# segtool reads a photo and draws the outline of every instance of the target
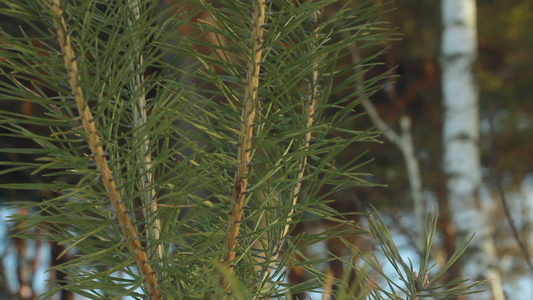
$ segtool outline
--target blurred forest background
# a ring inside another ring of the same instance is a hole
[[[486,0],[477,2],[477,44],[478,58],[473,69],[479,88],[480,148],[482,184],[479,190],[479,209],[486,221],[487,228],[471,228],[471,232],[487,231],[494,247],[489,260],[489,266],[496,278],[485,274],[478,279],[492,279],[503,287],[504,298],[495,293],[494,299],[531,299],[533,295],[533,272],[527,259],[532,255],[519,246],[510,224],[516,227],[518,234],[526,249],[531,245],[533,217],[533,2],[529,0]],[[390,43],[388,52],[378,60],[385,62],[369,72],[381,73],[391,69],[392,74],[384,89],[373,94],[370,99],[379,116],[391,130],[401,136],[412,137],[412,145],[420,173],[423,210],[434,210],[438,207],[440,214],[438,242],[434,250],[434,258],[437,263],[444,261],[453,252],[457,239],[457,225],[454,221],[455,212],[449,202],[443,160],[443,96],[441,80],[441,43],[442,35],[441,2],[434,0],[401,0],[393,3],[383,2],[382,10],[391,10],[383,16],[401,36]],[[340,210],[364,210],[372,204],[384,214],[406,254],[416,261],[416,210],[422,209],[414,205],[412,183],[401,150],[384,136],[382,144],[363,144],[364,149],[353,149],[355,154],[368,149],[367,157],[376,159],[363,168],[374,177],[367,179],[384,186],[371,188],[361,187],[338,199],[336,208]],[[15,225],[6,223],[7,215],[17,212],[3,209],[1,215],[4,222],[0,228],[2,241],[0,245],[0,299],[30,299],[42,291],[44,281],[49,275],[41,274],[48,264],[62,263],[54,259],[62,249],[58,246],[9,238],[8,229]],[[2,201],[23,200],[37,201],[47,195],[3,190],[1,195]],[[28,181],[29,174],[19,173],[0,177],[3,182]],[[357,130],[376,126],[369,117],[361,117],[353,125]],[[7,108],[0,101],[0,109],[10,109],[33,115],[31,104]],[[0,27],[7,29],[19,26],[8,19],[0,19]],[[13,147],[15,142],[3,136],[0,141],[2,147]],[[451,269],[449,276],[453,278],[462,273],[461,264]],[[498,185],[502,186],[507,205],[503,201]],[[1,160],[21,160],[16,155]],[[334,252],[337,245],[330,244],[328,250]],[[349,153],[345,153],[347,161],[353,156]],[[511,218],[505,214],[508,205]],[[367,113],[361,105],[359,113]],[[469,252],[462,259],[469,260]]]

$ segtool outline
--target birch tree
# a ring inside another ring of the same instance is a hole
[[[476,234],[473,240],[468,255],[464,257],[463,273],[476,279],[492,279],[490,288],[496,299],[502,299],[501,281],[497,271],[490,268],[495,259],[495,249],[488,220],[490,213],[481,203],[478,195],[481,183],[481,171],[479,147],[479,122],[478,89],[472,69],[477,57],[476,0],[442,0],[441,5],[443,28],[441,49],[442,81],[444,116],[443,135],[444,155],[443,160],[444,170],[447,177],[447,185],[448,197],[460,239],[475,230]],[[476,295],[476,299],[491,299],[491,293],[485,293],[480,295]]]

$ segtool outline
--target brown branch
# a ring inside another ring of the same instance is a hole
[[[120,226],[125,236],[129,243],[129,247],[134,256],[140,272],[143,276],[151,299],[163,299],[160,292],[158,282],[152,267],[149,263],[147,254],[142,247],[136,229],[132,223],[117,187],[112,172],[109,167],[107,161],[95,124],[93,116],[89,108],[78,79],[79,73],[74,51],[71,43],[70,36],[66,34],[67,27],[60,4],[60,0],[51,0],[51,4],[54,14],[52,17],[56,28],[57,37],[63,56],[68,75],[70,85],[76,104],[87,138],[88,144],[92,152],[97,169],[100,171],[100,176],[108,197],[117,215]]]
[[[226,253],[224,261],[228,266],[230,273],[232,272],[235,264],[237,240],[240,232],[240,222],[242,218],[244,205],[248,183],[248,176],[251,153],[253,129],[256,110],[257,95],[259,86],[259,78],[263,49],[263,35],[264,31],[266,0],[253,0],[253,15],[252,19],[253,25],[251,37],[251,58],[248,66],[247,85],[245,89],[242,111],[242,120],[241,133],[238,152],[238,164],[233,189],[232,205],[228,220],[228,231],[227,242],[225,246]],[[221,282],[226,291],[229,287],[224,278]]]
[[[328,267],[325,272],[326,277],[324,285],[324,290],[322,294],[322,300],[328,300],[333,298],[333,285],[334,279],[333,272],[330,267]]]

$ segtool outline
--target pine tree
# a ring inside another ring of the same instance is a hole
[[[335,158],[354,143],[377,141],[377,131],[349,128],[360,93],[373,93],[383,75],[365,80],[363,90],[356,88],[357,79],[381,51],[351,64],[349,49],[355,43],[361,48],[379,46],[391,33],[379,20],[378,8],[370,3],[325,1],[296,3],[291,1],[163,1],[147,0],[113,1],[7,0],[1,13],[23,24],[16,32],[0,31],[1,96],[5,101],[31,103],[36,109],[33,115],[3,110],[0,124],[6,137],[30,139],[35,144],[28,148],[3,148],[4,152],[30,154],[37,157],[34,161],[3,161],[4,173],[25,170],[42,177],[41,183],[2,183],[3,188],[48,191],[49,197],[37,202],[17,202],[12,204],[31,213],[12,217],[19,225],[18,237],[46,240],[67,246],[60,256],[72,255],[68,261],[52,268],[67,275],[41,297],[48,298],[64,289],[91,299],[117,299],[127,295],[137,299],[255,299],[282,298],[301,291],[331,289],[340,299],[371,296],[377,300],[391,292],[369,284],[372,272],[380,273],[378,265],[367,259],[373,271],[358,270],[355,282],[351,276],[334,280],[315,269],[318,260],[304,260],[300,264],[314,276],[298,286],[283,281],[292,258],[303,246],[361,233],[361,229],[327,205],[333,193],[357,186],[368,185],[359,169],[367,161],[358,153],[348,164],[336,165]],[[413,300],[424,293],[443,293],[442,286],[428,288],[433,281],[415,274],[412,267],[402,262],[407,288],[399,289]],[[326,219],[339,225],[319,235],[291,236],[292,229],[299,222]],[[393,241],[379,222],[372,222],[372,233],[387,246]],[[450,295],[463,294],[471,285],[460,285],[443,292]],[[401,261],[396,250],[384,251],[392,261]],[[428,274],[429,255],[418,274]],[[324,11],[336,4],[335,11],[325,16]],[[357,268],[350,263],[346,275]]]

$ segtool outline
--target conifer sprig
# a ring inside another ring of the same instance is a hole
[[[301,149],[304,152],[308,151],[312,137],[311,127],[314,125],[321,99],[319,94],[320,90],[319,79],[319,69],[320,57],[316,56],[311,63],[313,69],[307,89],[307,98],[305,101],[305,108],[303,111],[306,132]],[[302,197],[300,194],[304,175],[308,159],[308,155],[304,155],[299,160],[297,177],[295,185],[291,195],[292,199],[285,223],[282,229],[280,237],[280,241],[285,240],[289,233],[298,200]],[[321,17],[321,11],[317,10],[310,17],[312,28],[311,34],[312,36],[311,40],[313,41],[311,47],[315,49],[318,47],[317,41],[319,37]],[[270,264],[263,274],[262,282],[266,282],[266,279],[270,277],[271,272],[275,267],[282,249],[283,244],[281,242],[274,251],[269,260]]]
[[[228,264],[229,270],[233,269],[232,263],[236,256],[235,248],[240,231],[240,223],[242,219],[244,204],[246,196],[248,184],[248,178],[247,178],[250,162],[252,143],[252,139],[254,128],[254,121],[256,112],[257,98],[260,81],[260,73],[263,50],[263,40],[264,28],[266,17],[266,0],[253,0],[252,30],[250,40],[250,60],[248,64],[246,87],[244,91],[241,116],[242,126],[241,126],[237,160],[238,164],[234,182],[231,209],[228,219],[228,236],[225,251],[227,251],[224,261]]]
[[[117,218],[125,237],[128,241],[131,253],[133,253],[140,273],[143,274],[146,285],[152,299],[162,299],[157,278],[149,261],[148,256],[141,245],[137,231],[131,220],[117,187],[115,178],[109,166],[95,122],[93,115],[85,98],[78,78],[79,74],[75,53],[70,38],[60,2],[59,0],[51,0],[52,11],[56,14],[52,16],[56,29],[57,39],[59,43],[68,75],[69,83],[84,130],[87,136],[87,142],[92,152],[92,157],[100,174],[101,181],[106,191],[108,197],[117,215]]]
[[[14,19],[21,28],[0,28],[0,96],[13,107],[30,102],[36,106],[35,115],[0,110],[0,136],[25,140],[29,145],[0,149],[0,153],[31,155],[30,160],[0,161],[1,174],[23,170],[34,177],[26,183],[0,182],[1,188],[38,190],[39,198],[27,197],[11,203],[29,213],[12,218],[21,225],[17,237],[40,239],[61,245],[65,262],[50,268],[66,274],[41,297],[48,298],[67,291],[93,299],[117,299],[126,296],[138,299],[283,299],[296,294],[323,290],[339,299],[364,297],[358,290],[378,298],[380,291],[360,269],[354,282],[351,271],[342,276],[318,270],[318,265],[336,260],[349,261],[346,257],[313,258],[304,254],[304,247],[330,241],[351,241],[360,232],[349,215],[329,207],[334,199],[340,200],[354,186],[368,185],[360,171],[365,159],[364,142],[376,142],[377,132],[352,129],[351,121],[360,115],[354,110],[363,93],[371,93],[385,81],[380,76],[362,79],[371,60],[378,56],[389,31],[378,22],[380,11],[372,1],[342,0],[304,1],[178,0],[78,1],[48,0],[2,0],[0,16]],[[380,48],[356,62],[350,63],[350,44]],[[308,280],[288,283],[285,279],[291,267],[307,270]],[[431,288],[413,274],[407,278],[411,287]],[[309,232],[311,225],[328,226],[323,232]],[[378,238],[386,229],[375,227]],[[395,280],[385,278],[386,284],[393,285]],[[58,32],[51,31],[53,18]],[[302,228],[303,235],[290,231]],[[379,271],[379,264],[369,265]]]

